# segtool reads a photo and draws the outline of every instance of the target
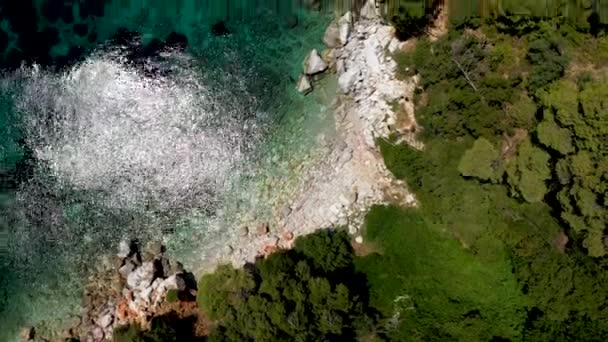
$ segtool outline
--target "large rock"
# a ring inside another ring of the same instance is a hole
[[[153,262],[144,262],[142,266],[136,269],[128,275],[127,280],[127,285],[132,289],[141,289],[145,288],[151,284],[154,279],[155,267]]]
[[[180,276],[178,275],[172,275],[161,282],[160,287],[165,289],[166,290],[173,290],[184,291],[186,288],[186,283],[184,279]]]
[[[376,36],[380,44],[380,45],[383,49],[388,47],[391,42],[391,41],[395,36],[395,29],[393,26],[387,25],[383,25],[378,28],[376,32]]]
[[[129,260],[127,260],[127,261],[124,265],[119,268],[119,273],[123,279],[127,279],[129,275],[130,274],[135,270],[136,266],[134,263]]]
[[[20,335],[21,341],[25,341],[23,342],[29,341],[33,341],[35,337],[35,331],[34,327],[26,327],[21,330]]]
[[[333,21],[327,28],[324,35],[323,40],[323,41],[326,46],[327,47],[331,49],[335,48],[341,45],[342,44],[340,32],[340,28],[339,24],[335,21]]]
[[[304,73],[307,75],[313,75],[318,74],[326,70],[329,66],[323,60],[316,49],[313,49],[309,54],[304,65]]]
[[[113,323],[114,319],[114,317],[111,312],[106,312],[105,314],[101,316],[97,322],[97,325],[104,329],[108,327]]]
[[[130,242],[126,240],[121,240],[119,243],[118,251],[117,256],[121,258],[122,259],[126,258],[130,255],[132,251],[131,249]]]
[[[102,328],[98,327],[96,327],[91,331],[91,335],[93,339],[93,341],[103,341],[105,336],[105,335]]]
[[[352,14],[350,11],[340,18],[338,22],[339,40],[341,44],[342,45],[346,45],[350,36],[353,21]]]
[[[361,8],[360,15],[361,18],[371,20],[380,18],[380,16],[377,9],[375,5],[375,0],[367,0],[367,1],[363,7]]]
[[[301,93],[306,94],[310,93],[313,89],[311,82],[305,74],[304,74],[302,75],[301,75],[296,85],[296,87],[297,91]]]

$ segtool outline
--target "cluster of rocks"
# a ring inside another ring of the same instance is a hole
[[[178,297],[193,301],[196,294],[196,283],[193,274],[185,271],[182,265],[167,258],[164,253],[164,248],[160,243],[154,242],[148,243],[141,251],[137,242],[121,241],[115,260],[105,259],[98,265],[98,270],[90,276],[89,282],[85,288],[81,316],[75,324],[63,333],[62,339],[69,341],[78,341],[97,342],[111,340],[115,328],[122,325],[136,323],[143,327],[147,327],[150,321],[166,302],[167,293],[171,290],[177,291]]]

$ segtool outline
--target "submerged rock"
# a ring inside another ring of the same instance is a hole
[[[311,82],[305,74],[304,74],[302,75],[301,75],[296,85],[296,87],[297,91],[306,95],[306,94],[310,93],[313,89]]]
[[[313,49],[309,54],[308,58],[306,60],[304,67],[304,73],[307,75],[313,75],[318,74],[326,70],[328,67],[327,63],[323,60],[316,49]]]
[[[35,337],[35,328],[33,327],[26,327],[21,330],[20,337],[22,341],[33,341]]]

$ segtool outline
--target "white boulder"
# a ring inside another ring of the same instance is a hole
[[[166,290],[173,290],[184,291],[186,288],[186,284],[184,279],[180,276],[176,275],[172,275],[161,282],[160,287],[165,289]]]
[[[395,28],[392,26],[387,25],[383,25],[378,28],[375,35],[380,43],[380,45],[383,49],[388,47],[391,42],[391,41],[395,36]]]
[[[153,262],[144,262],[142,266],[136,269],[127,276],[127,285],[132,289],[142,289],[147,287],[151,284],[154,279],[155,268]]]
[[[327,63],[323,60],[316,49],[313,49],[309,54],[308,58],[306,60],[304,67],[304,73],[307,75],[314,75],[325,71],[328,67]]]
[[[360,14],[361,18],[371,20],[379,18],[380,16],[377,9],[375,5],[375,0],[368,0],[365,4],[361,9]]]
[[[306,94],[310,93],[313,89],[311,82],[305,74],[302,74],[299,79],[296,85],[296,90],[301,93]]]
[[[349,39],[352,27],[352,14],[349,10],[345,15],[340,18],[337,25],[338,25],[339,40],[342,46],[347,44],[348,40]]]
[[[123,259],[128,257],[131,253],[130,243],[126,240],[121,240],[119,243],[118,251],[117,255],[118,257]]]
[[[337,22],[333,21],[327,28],[324,35],[323,40],[325,46],[331,49],[340,46],[341,42],[341,28]]]

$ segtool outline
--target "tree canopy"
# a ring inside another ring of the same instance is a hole
[[[353,261],[354,255],[347,236],[344,232],[326,230],[316,234],[298,239],[294,250],[276,253],[243,269],[234,269],[229,266],[221,266],[216,272],[201,277],[198,302],[203,311],[218,322],[218,327],[210,334],[210,340],[272,341],[315,341],[339,338],[349,340],[370,332],[374,325],[375,317],[367,302],[368,296],[364,278],[355,272]]]

